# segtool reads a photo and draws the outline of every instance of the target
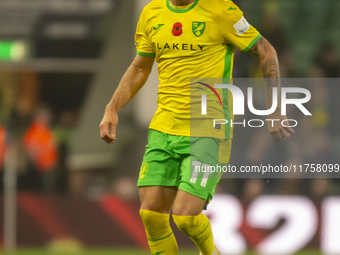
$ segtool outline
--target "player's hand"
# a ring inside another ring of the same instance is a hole
[[[116,127],[118,123],[118,116],[116,112],[108,108],[106,108],[103,118],[99,126],[100,128],[100,135],[103,140],[107,143],[109,144],[116,140]]]
[[[275,140],[282,141],[283,141],[290,137],[290,134],[295,134],[295,132],[291,127],[286,127],[282,126],[281,122],[284,120],[288,120],[287,119],[287,117],[277,113],[273,113],[272,115],[268,116],[268,119],[272,120],[276,120],[274,121],[268,121],[268,129],[271,134]],[[286,121],[286,126],[288,125],[288,122]]]

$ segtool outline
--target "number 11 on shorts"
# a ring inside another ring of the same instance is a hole
[[[204,173],[203,176],[200,186],[205,187],[207,183],[210,173],[211,175],[210,169],[212,168],[208,165],[198,161],[194,161],[192,162],[193,170],[191,176],[190,182],[192,183],[196,183],[199,173]]]

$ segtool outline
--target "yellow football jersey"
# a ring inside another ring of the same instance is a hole
[[[142,11],[137,27],[135,39],[137,54],[148,57],[154,57],[158,64],[159,85],[158,98],[158,108],[150,124],[150,128],[173,135],[214,137],[219,138],[232,138],[232,128],[226,125],[217,128],[210,124],[200,121],[204,128],[200,128],[199,134],[192,131],[193,119],[190,124],[190,108],[194,108],[190,100],[193,84],[193,79],[218,78],[230,79],[232,75],[234,48],[236,45],[242,52],[250,49],[261,36],[257,30],[249,24],[243,16],[243,12],[231,0],[197,0],[188,6],[180,7],[173,6],[169,0],[153,0]],[[214,90],[213,84],[204,84],[205,88],[210,91],[213,97],[215,92],[219,92],[218,100],[221,104],[224,118],[233,119],[231,92]],[[200,116],[203,121],[206,116]],[[199,82],[198,85],[205,82]]]

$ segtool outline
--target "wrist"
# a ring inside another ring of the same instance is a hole
[[[106,105],[106,111],[112,112],[113,113],[117,113],[118,112],[117,107],[118,106],[109,103],[109,104]]]

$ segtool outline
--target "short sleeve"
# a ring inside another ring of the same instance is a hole
[[[148,32],[145,25],[146,21],[145,16],[145,12],[144,9],[139,19],[136,30],[135,39],[135,43],[137,54],[142,56],[149,57],[155,57],[155,54],[151,43],[148,36]]]
[[[257,41],[257,40],[261,38],[261,34],[251,25],[248,22],[243,15],[243,13],[238,6],[231,1],[224,1],[222,8],[223,8],[222,13],[221,30],[223,36],[227,42],[232,44],[242,51],[247,52]]]

